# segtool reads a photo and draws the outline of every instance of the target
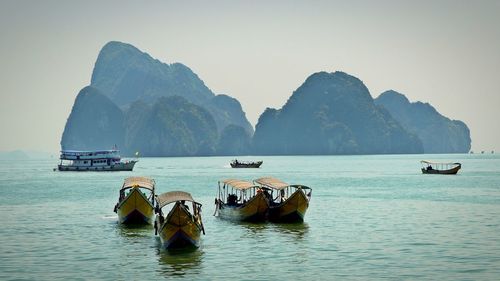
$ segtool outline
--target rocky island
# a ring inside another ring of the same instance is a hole
[[[143,156],[194,156],[217,155],[313,155],[443,153],[461,153],[469,151],[471,142],[469,129],[463,122],[446,118],[428,103],[410,103],[405,96],[394,91],[387,91],[374,100],[361,80],[344,72],[318,72],[309,76],[280,109],[267,108],[259,118],[255,131],[248,121],[238,100],[227,95],[213,93],[190,68],[180,63],[167,64],[159,61],[129,44],[114,41],[106,44],[99,53],[92,75],[91,84],[79,92],[67,121],[61,140],[61,149],[82,150],[108,149],[117,145],[124,155],[132,155],[138,152]]]

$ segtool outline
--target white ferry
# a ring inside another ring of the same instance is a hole
[[[114,149],[112,150],[90,151],[83,151],[65,150],[61,151],[60,159],[61,161],[58,167],[58,171],[132,171],[135,164],[138,160],[121,161],[121,158],[118,150]]]

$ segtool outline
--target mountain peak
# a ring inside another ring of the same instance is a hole
[[[465,153],[469,151],[471,142],[469,129],[462,121],[453,121],[442,115],[429,103],[423,103],[419,101],[410,103],[404,94],[391,90],[383,93],[375,99],[375,103],[384,108],[408,131],[417,134],[423,144],[425,153]]]
[[[406,96],[394,90],[388,90],[379,95],[380,96],[376,99],[388,101],[390,100],[402,103],[410,103],[410,102]]]
[[[407,132],[388,114],[376,107],[368,90],[361,80],[344,72],[337,71],[333,73],[319,72],[310,75],[306,80],[292,95],[286,103],[280,110],[268,109],[260,116],[254,136],[254,146],[257,153],[266,154],[332,154],[417,153],[422,151],[422,144],[414,135]]]
[[[307,78],[304,84],[309,83],[314,83],[322,81],[337,82],[344,82],[359,83],[363,83],[360,79],[345,72],[339,71],[331,72],[322,71],[311,74],[308,78]]]

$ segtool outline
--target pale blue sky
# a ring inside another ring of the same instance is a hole
[[[310,74],[320,71],[344,71],[361,79],[375,98],[384,90],[393,89],[403,93],[412,101],[431,102],[443,115],[466,122],[471,130],[473,151],[500,149],[500,1],[205,1],[30,1],[0,1],[0,84],[2,88],[0,92],[0,150],[31,149],[57,153],[63,128],[78,91],[89,83],[94,63],[101,47],[108,41],[117,40],[132,44],[163,62],[180,62],[186,64],[216,93],[225,93],[239,99],[253,126],[266,107],[281,107],[293,92]]]

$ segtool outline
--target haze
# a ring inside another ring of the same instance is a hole
[[[447,117],[464,121],[470,127],[473,151],[500,149],[500,132],[498,122],[500,118],[500,1],[429,1],[412,3],[405,1],[252,1],[245,3],[238,1],[149,1],[144,3],[132,1],[2,1],[0,5],[0,83],[2,87],[0,94],[0,151],[19,149],[38,150],[57,153],[63,129],[78,91],[89,83],[94,64],[101,46],[113,40],[129,43],[166,63],[180,62],[188,66],[216,93],[225,93],[238,99],[253,126],[266,107],[280,108],[296,88],[300,86],[310,74],[320,71],[344,71],[363,80],[374,98],[389,88],[405,94],[412,101],[429,102]]]

